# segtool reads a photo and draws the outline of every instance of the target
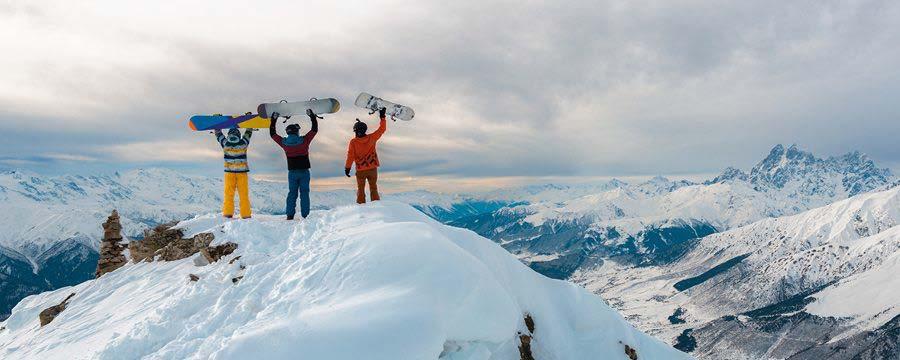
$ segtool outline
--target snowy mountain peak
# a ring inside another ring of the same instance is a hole
[[[772,149],[766,158],[751,169],[748,180],[760,190],[792,188],[806,195],[824,194],[829,196],[842,192],[850,196],[876,189],[890,183],[892,175],[888,169],[881,169],[863,153],[855,151],[839,156],[822,159],[793,145],[787,148],[780,144]]]
[[[607,183],[610,188],[620,188],[628,186],[629,184],[623,181],[616,178],[613,178]]]
[[[749,181],[749,174],[748,174],[742,170],[731,167],[727,167],[722,173],[713,179],[707,181],[703,183],[707,185],[721,183],[729,181]]]
[[[172,262],[130,264],[83,284],[25,298],[0,327],[0,356],[5,359],[32,358],[70,358],[73,353],[86,358],[295,358],[298,354],[315,359],[507,359],[529,358],[578,359],[623,358],[632,353],[643,359],[685,359],[690,357],[636,330],[600,298],[570,283],[552,280],[535,273],[495,243],[472,232],[439,224],[406,204],[383,202],[361,206],[346,206],[327,211],[316,211],[303,222],[287,222],[276,216],[254,216],[252,220],[227,221],[216,215],[201,216],[177,225],[187,234],[213,233],[215,245],[227,242],[238,244],[237,251],[221,261],[199,267],[192,257]],[[74,293],[64,310],[49,324],[41,328],[37,314]],[[522,355],[527,337],[529,356]]]
[[[810,153],[799,149],[795,144],[786,149],[783,145],[777,144],[770,152],[767,157],[755,166],[750,173],[750,179],[754,184],[761,185],[771,185],[777,188],[782,188],[788,182],[799,177],[808,169],[823,162]]]
[[[890,183],[894,177],[888,168],[878,168],[877,165],[864,154],[857,151],[855,151],[838,157],[829,158],[828,162],[832,164],[836,170],[844,174],[843,183],[849,194],[856,194],[872,190]]]
[[[673,181],[663,176],[658,175],[645,182],[640,184],[637,186],[638,190],[647,194],[652,195],[665,194],[686,186],[696,185],[694,183],[686,180]]]

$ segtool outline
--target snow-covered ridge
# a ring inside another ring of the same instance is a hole
[[[851,319],[851,323],[857,330],[871,330],[881,325],[900,314],[900,257],[900,251],[895,251],[879,266],[872,269],[847,278],[813,295],[816,300],[807,306],[806,310],[813,314],[821,316],[831,316],[846,319]],[[895,237],[900,237],[900,234],[894,234]]]
[[[709,314],[715,317],[737,312],[741,309],[761,307],[783,299],[877,267],[900,249],[900,187],[890,190],[863,194],[793,216],[762,220],[753,224],[703,238],[697,246],[672,268],[673,273],[693,269],[698,273],[727,260],[745,254],[750,254],[741,264],[740,277],[733,278],[728,289],[717,289],[715,296],[708,293],[714,283],[700,285],[687,291],[695,304],[717,303],[717,308]]]
[[[531,347],[536,358],[574,359],[625,358],[626,344],[642,359],[676,359],[689,357],[634,329],[601,299],[570,283],[548,279],[528,269],[498,245],[469,231],[442,225],[405,204],[385,202],[315,212],[303,222],[287,222],[273,216],[256,216],[251,220],[225,221],[215,215],[202,216],[178,225],[187,233],[212,232],[216,243],[237,242],[237,252],[218,262],[198,268],[190,258],[174,262],[130,264],[93,281],[25,298],[0,327],[2,358],[91,358],[106,359],[129,358],[293,358],[297,356],[326,359],[519,359],[519,333],[529,333],[522,317],[527,313],[535,320]],[[75,292],[66,309],[49,325],[39,328],[37,313]],[[188,274],[196,274],[200,280],[191,283]]]
[[[778,316],[788,317],[802,311],[828,320],[808,320],[809,324],[819,322],[804,334],[799,324],[790,341],[810,341],[810,346],[816,345],[818,331],[832,331],[828,338],[841,339],[879,328],[900,314],[900,301],[895,280],[900,249],[900,188],[866,193],[791,216],[765,219],[734,229],[704,237],[688,252],[672,264],[655,267],[631,268],[609,264],[597,269],[582,269],[572,279],[618,304],[617,308],[642,329],[665,339],[673,339],[685,329],[703,330],[701,341],[707,346],[702,353],[731,350],[752,358],[770,346],[777,347],[779,333],[792,328],[792,321],[803,322],[802,317],[784,320],[765,330],[749,325],[733,328],[723,318],[769,307],[778,315],[762,321],[780,322]],[[728,345],[723,335],[748,342]],[[719,271],[711,271],[730,261],[737,261]],[[865,347],[864,339],[857,339],[859,346]],[[689,279],[699,279],[692,283],[682,282]],[[788,309],[779,315],[778,308]],[[791,349],[781,349],[792,355]],[[672,322],[674,315],[680,322]]]

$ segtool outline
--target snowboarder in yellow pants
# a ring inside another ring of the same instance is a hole
[[[222,213],[226,218],[231,218],[234,213],[234,195],[236,189],[240,200],[240,214],[242,218],[251,218],[251,208],[249,196],[249,180],[248,178],[249,168],[247,160],[247,148],[248,148],[253,129],[246,129],[242,137],[240,130],[234,128],[228,130],[228,135],[223,135],[220,130],[215,130],[216,139],[222,147],[224,152],[224,197]]]
[[[224,195],[223,208],[222,212],[225,217],[232,217],[234,212],[234,200],[235,190],[237,190],[240,201],[240,214],[242,218],[251,218],[251,212],[249,195],[248,172],[239,173],[231,172],[226,172],[224,176]]]

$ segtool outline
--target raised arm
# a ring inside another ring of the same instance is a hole
[[[277,143],[281,146],[282,137],[276,133],[276,119],[272,119],[270,120],[269,131],[270,137]]]
[[[381,117],[379,127],[369,136],[371,136],[376,140],[380,139],[380,137],[384,134],[386,130],[386,126],[387,122],[385,117]]]
[[[225,137],[221,130],[219,129],[215,129],[214,132],[214,134],[216,138],[218,143],[224,148],[225,141]]]
[[[318,131],[318,116],[311,111],[312,110],[307,110],[307,114],[309,117],[312,124],[311,130],[307,132],[304,136],[306,142],[311,142],[313,138],[314,138]]]
[[[244,132],[243,136],[243,140],[248,144],[250,143],[250,140],[252,136],[252,133],[256,130],[254,129],[246,129]]]
[[[385,133],[386,129],[386,109],[382,108],[379,112],[380,118],[380,122],[379,127],[369,136],[372,136],[374,140],[378,140]]]

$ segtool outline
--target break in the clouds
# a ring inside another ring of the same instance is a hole
[[[194,113],[241,113],[254,110],[258,102],[336,96],[344,108],[323,121],[311,156],[316,174],[339,176],[354,118],[373,119],[351,103],[362,90],[414,107],[417,115],[415,121],[392,123],[380,149],[386,171],[434,177],[555,176],[608,176],[712,172],[729,165],[748,167],[776,143],[795,143],[824,156],[859,149],[884,165],[900,165],[900,108],[896,99],[900,86],[900,5],[895,1],[733,1],[729,2],[669,1],[538,1],[488,1],[242,2],[11,1],[0,4],[0,132],[6,134],[0,157],[8,165],[54,163],[53,168],[116,169],[152,164],[213,173],[219,166],[219,151],[211,135],[189,131],[185,121]],[[251,168],[258,173],[279,173],[284,166],[281,152],[260,132],[250,150]]]

